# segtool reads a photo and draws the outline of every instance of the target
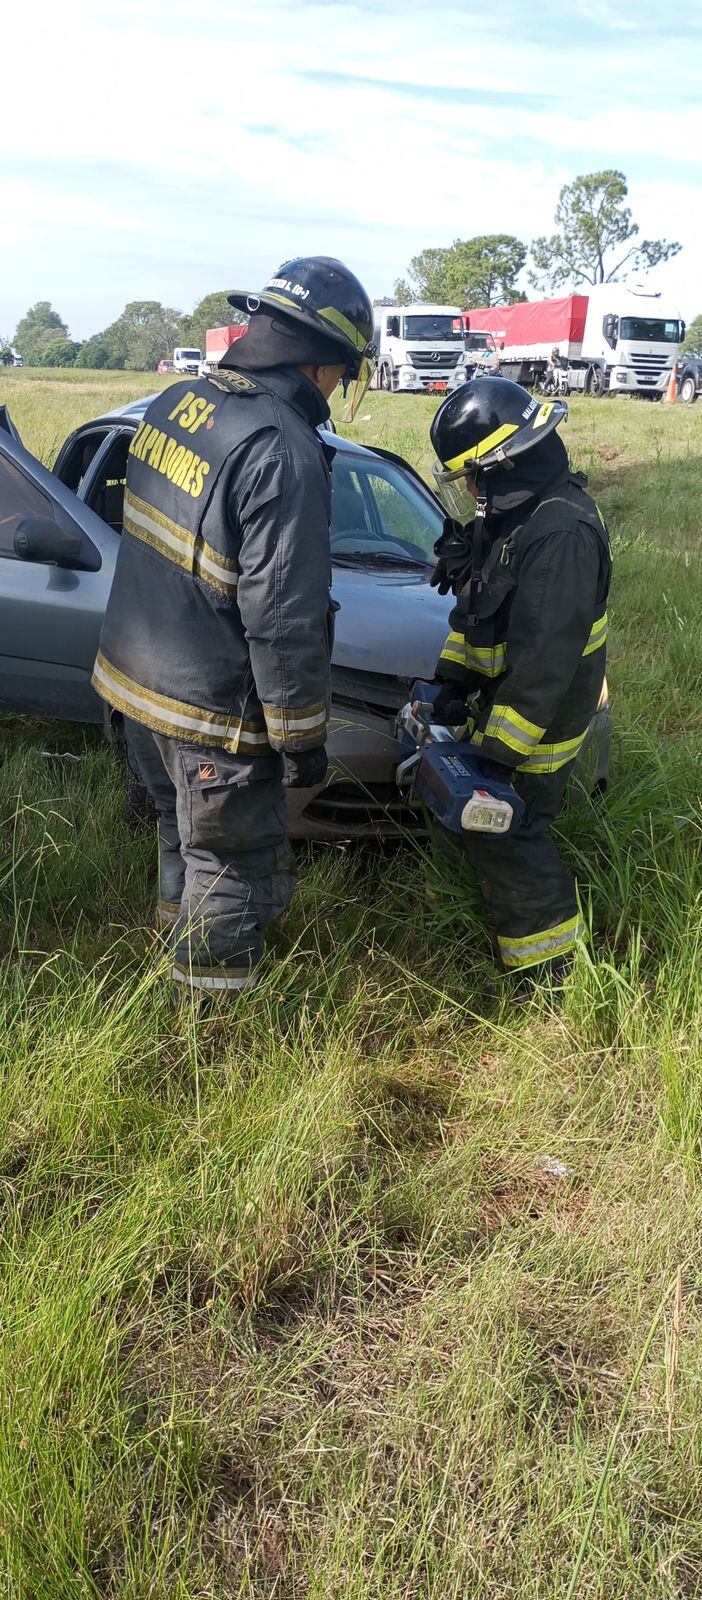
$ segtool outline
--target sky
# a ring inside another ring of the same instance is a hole
[[[79,339],[106,327],[129,300],[151,298],[186,312],[213,289],[259,287],[283,260],[303,254],[335,254],[357,272],[373,297],[388,294],[418,250],[480,233],[508,232],[526,241],[551,229],[559,188],[578,174],[616,166],[629,179],[629,200],[643,237],[678,239],[684,250],[650,279],[689,319],[702,310],[702,5],[656,0],[432,0],[183,0],[28,0],[4,9],[2,111],[0,122],[0,334],[9,338],[29,304],[48,298]]]

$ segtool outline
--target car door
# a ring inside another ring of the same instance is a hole
[[[10,433],[0,429],[0,707],[25,714],[42,714],[63,720],[100,722],[102,718],[101,703],[89,685],[120,538],[48,471]],[[19,530],[21,537],[19,550],[14,541]]]

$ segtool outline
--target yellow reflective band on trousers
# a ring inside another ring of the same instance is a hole
[[[539,743],[545,731],[545,727],[534,724],[517,712],[510,706],[494,704],[492,708],[483,732],[484,738],[498,739],[509,748],[520,755],[529,756]]]
[[[608,617],[606,612],[593,624],[588,642],[583,652],[583,658],[594,652],[603,645],[607,637],[608,631]]]
[[[444,467],[449,471],[459,471],[468,461],[479,460],[518,431],[518,425],[505,423],[488,436],[466,451],[444,463]]]
[[[99,651],[93,672],[92,685],[100,696],[124,714],[164,735],[200,744],[217,746],[232,753],[260,753],[269,748],[268,737],[262,724],[224,715],[161,695],[139,684],[117,669]]]
[[[497,677],[506,670],[506,646],[505,642],[490,646],[476,646],[460,633],[450,632],[441,653],[440,659],[454,662],[467,670],[475,671],[487,677]]]
[[[499,936],[498,941],[504,966],[511,969],[525,967],[553,959],[566,953],[575,947],[578,941],[585,937],[585,926],[580,916],[576,915],[566,921],[532,934],[516,938]]]
[[[273,744],[294,748],[323,742],[326,734],[327,713],[324,702],[318,702],[308,707],[298,708],[279,708],[263,703],[263,709],[269,738]]]
[[[236,595],[238,582],[238,571],[235,563],[214,550],[204,539],[195,537],[191,532],[127,489],[124,496],[124,509],[123,524],[126,532],[181,568],[199,577],[226,596]]]

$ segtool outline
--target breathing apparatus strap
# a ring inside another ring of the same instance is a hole
[[[471,575],[467,600],[467,613],[465,619],[465,625],[472,628],[478,620],[478,604],[484,581],[483,564],[485,552],[485,523],[487,512],[487,498],[483,490],[476,495],[476,511],[473,525],[472,544]]]

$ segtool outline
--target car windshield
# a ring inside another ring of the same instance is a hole
[[[621,318],[619,334],[621,340],[630,341],[679,343],[681,339],[681,328],[678,320],[668,320],[653,318]]]
[[[188,360],[195,360],[199,361],[201,358],[201,353],[199,349],[184,349],[180,351],[181,358]]]
[[[423,569],[434,564],[433,545],[443,529],[443,514],[410,475],[394,464],[377,459],[358,460],[339,451],[335,455],[332,473],[331,547],[333,562],[361,567],[381,566],[400,569],[409,565]]]
[[[408,340],[429,341],[434,342],[438,340],[455,343],[462,343],[462,330],[453,326],[459,319],[451,314],[437,314],[433,315],[409,315],[404,317],[404,338]]]

